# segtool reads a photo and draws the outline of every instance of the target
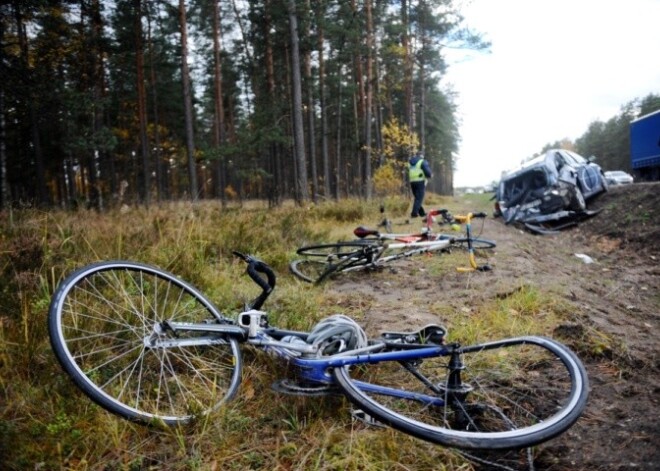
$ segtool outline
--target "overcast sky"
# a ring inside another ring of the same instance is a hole
[[[456,187],[483,185],[499,179],[501,172],[515,166],[523,159],[536,153],[546,144],[566,138],[574,140],[582,135],[594,120],[606,121],[618,114],[622,105],[651,93],[660,94],[660,0],[466,0],[462,9],[467,26],[479,32],[492,43],[490,54],[447,50],[447,58],[450,68],[442,84],[452,87],[458,94],[457,99],[461,141],[454,183]]]

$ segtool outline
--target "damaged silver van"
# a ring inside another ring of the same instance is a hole
[[[540,232],[556,223],[556,228],[594,214],[587,211],[586,201],[599,194],[608,190],[608,185],[600,166],[595,163],[593,158],[587,159],[572,151],[561,149],[551,149],[540,155],[522,163],[520,167],[503,175],[496,191],[495,215],[503,217],[506,223],[521,222],[530,229]]]

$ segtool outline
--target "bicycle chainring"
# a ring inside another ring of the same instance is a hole
[[[323,396],[336,394],[340,394],[340,390],[336,387],[332,385],[315,384],[313,385],[301,383],[288,379],[283,379],[277,381],[271,385],[271,389],[279,393],[300,396]]]

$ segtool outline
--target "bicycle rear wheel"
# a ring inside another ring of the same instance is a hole
[[[65,279],[56,290],[49,311],[49,334],[54,352],[65,371],[82,391],[103,408],[126,419],[144,423],[162,421],[169,425],[187,422],[196,416],[209,413],[231,398],[239,387],[242,362],[237,340],[217,334],[177,332],[176,341],[190,339],[195,345],[166,345],[174,336],[162,321],[219,323],[225,320],[215,307],[196,289],[167,272],[137,263],[118,261],[93,264],[78,270]],[[158,347],[149,347],[153,338],[161,342]]]
[[[586,405],[588,390],[588,381],[585,369],[577,357],[563,345],[543,337],[523,337],[467,347],[456,348],[453,355],[451,346],[440,356],[409,361],[389,361],[334,369],[334,376],[350,400],[373,417],[394,428],[427,441],[447,446],[468,449],[515,449],[529,447],[548,440],[563,432],[577,420]]]
[[[363,269],[369,266],[380,246],[377,240],[357,240],[354,241],[303,247],[296,252],[303,258],[292,261],[289,265],[291,272],[301,280],[314,283],[319,283],[335,272]]]

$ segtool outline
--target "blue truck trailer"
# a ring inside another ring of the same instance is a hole
[[[630,123],[630,140],[631,164],[636,180],[649,181],[660,181],[660,110],[656,111],[640,117]]]

